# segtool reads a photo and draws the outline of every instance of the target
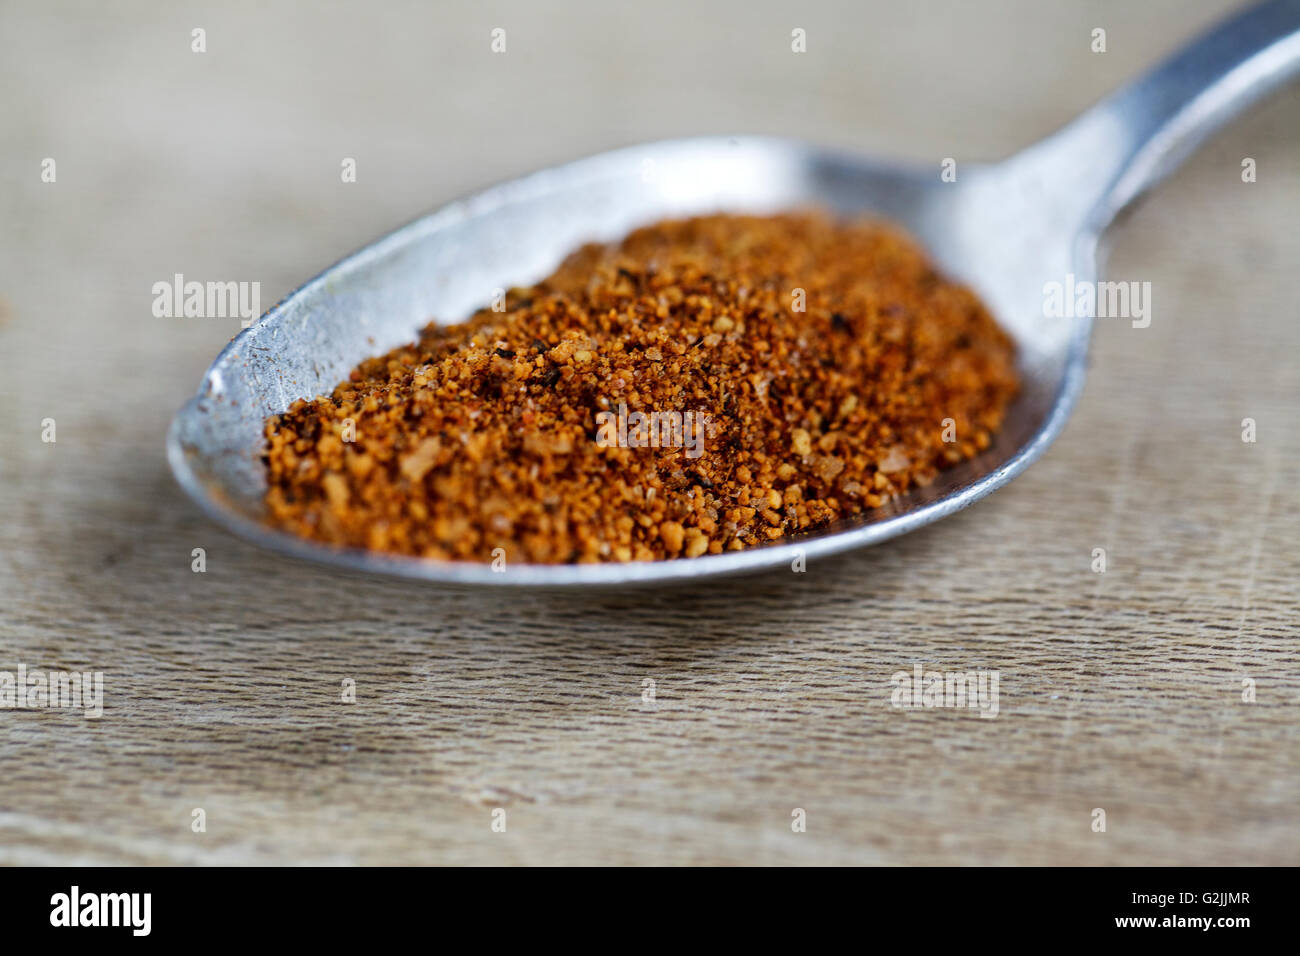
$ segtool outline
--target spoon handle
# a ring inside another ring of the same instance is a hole
[[[1135,81],[1108,96],[1058,132],[1017,157],[1072,192],[1074,212],[1088,233],[1098,234],[1124,207],[1175,169],[1206,137],[1241,111],[1300,72],[1300,0],[1272,0],[1252,6],[1221,23]]]

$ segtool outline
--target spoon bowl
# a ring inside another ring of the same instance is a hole
[[[280,552],[351,569],[464,585],[574,587],[661,582],[774,568],[884,541],[962,509],[1010,481],[1043,453],[1060,432],[1082,388],[1092,313],[1053,318],[1044,307],[1044,284],[1096,282],[1099,238],[1116,213],[1163,175],[1217,125],[1293,73],[1300,62],[1300,0],[1275,0],[1240,14],[1048,139],[1000,164],[943,166],[914,167],[876,162],[794,141],[751,137],[693,138],[626,148],[535,173],[452,203],[350,256],[288,296],[225,347],[168,431],[168,459],[180,485],[213,519],[245,537]],[[844,216],[874,215],[894,221],[919,238],[943,273],[972,287],[1016,342],[1022,389],[989,449],[881,508],[804,536],[742,551],[667,561],[570,565],[513,565],[496,572],[489,563],[449,562],[327,546],[272,528],[264,519],[263,423],[298,399],[329,393],[362,360],[411,341],[429,320],[460,321],[502,289],[537,282],[584,242],[615,240],[656,220],[719,212],[763,214],[813,206]]]

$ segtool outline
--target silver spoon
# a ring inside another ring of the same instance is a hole
[[[961,510],[1010,481],[1043,453],[1064,426],[1082,387],[1092,316],[1046,317],[1044,283],[1092,283],[1098,278],[1099,239],[1122,208],[1174,169],[1210,132],[1300,70],[1300,0],[1271,0],[1234,16],[1129,86],[1105,99],[1054,135],[997,165],[959,165],[955,182],[942,181],[939,168],[896,167],[795,142],[762,138],[698,138],[624,149],[535,173],[461,200],[400,229],[329,269],[293,293],[228,345],[172,423],[167,442],[169,462],[181,486],[214,519],[250,540],[286,553],[347,568],[443,582],[480,585],[589,586],[672,581],[785,566],[889,539]],[[454,321],[490,300],[493,290],[537,281],[583,241],[610,241],[654,220],[717,211],[769,212],[810,204],[848,214],[872,212],[897,221],[922,240],[944,271],[972,286],[1018,343],[1023,389],[990,449],[891,505],[812,536],[715,556],[629,564],[491,566],[490,554],[481,562],[442,562],[329,547],[272,529],[263,523],[263,420],[299,399],[327,393],[361,360],[409,341],[432,316]]]

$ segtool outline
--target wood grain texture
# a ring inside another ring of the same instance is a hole
[[[353,10],[344,7],[11,5],[0,16],[0,202],[7,228],[0,231],[0,666],[104,670],[105,712],[98,721],[65,711],[0,711],[0,863],[875,863],[1294,864],[1300,861],[1300,499],[1300,321],[1300,90],[1288,90],[1224,131],[1115,231],[1108,275],[1153,283],[1152,326],[1100,321],[1087,391],[1064,436],[1023,478],[966,512],[879,548],[784,573],[674,590],[566,595],[487,595],[355,577],[273,557],[217,530],[176,490],[161,454],[165,426],[238,321],[153,318],[151,284],[172,277],[261,281],[264,306],[360,243],[467,189],[575,155],[659,136],[740,128],[925,160],[998,157],[1043,134],[1226,10],[1224,2],[1047,6],[1024,1],[991,8],[935,3],[921,23],[893,5],[658,7],[654,13],[590,3],[542,14],[525,3]],[[890,676],[917,663],[936,670],[998,670],[1000,714],[892,708]],[[1088,53],[1089,29],[1107,27],[1110,53]],[[488,53],[488,30],[508,28],[508,54]],[[789,54],[793,26],[808,29],[809,53]],[[207,28],[209,53],[189,52],[192,27]],[[341,159],[357,158],[358,183],[339,183]],[[40,182],[42,158],[57,158],[58,183]],[[1241,183],[1241,158],[1257,160],[1258,183]],[[1258,442],[1240,441],[1244,417],[1258,421]],[[207,549],[207,573],[190,571],[194,547]],[[1089,569],[1095,547],[1108,550],[1106,574]],[[57,420],[57,443],[40,441],[43,418]],[[807,811],[807,833],[791,832],[792,809]],[[1095,807],[1107,810],[1107,833],[1090,830]],[[345,678],[356,680],[356,703],[340,702]],[[490,829],[496,807],[507,811],[506,833]],[[1257,702],[1242,702],[1245,677],[1256,680]],[[190,831],[199,806],[208,831]]]

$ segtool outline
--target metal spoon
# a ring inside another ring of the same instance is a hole
[[[960,165],[955,183],[941,180],[940,167],[902,168],[789,141],[747,137],[687,139],[624,149],[532,174],[449,205],[354,254],[297,290],[227,346],[208,371],[197,395],[178,412],[168,435],[168,460],[181,486],[214,519],[256,543],[287,553],[347,568],[443,582],[480,585],[587,586],[669,581],[778,567],[884,541],[962,509],[1007,483],[1041,455],[1060,432],[1082,387],[1092,316],[1046,317],[1044,283],[1097,281],[1100,237],[1123,207],[1170,172],[1209,132],[1300,70],[1300,0],[1272,0],[1238,14],[1045,140],[996,165]],[[329,547],[275,530],[262,523],[263,420],[299,399],[327,393],[361,360],[410,341],[431,316],[455,321],[490,299],[493,291],[538,280],[582,242],[613,240],[652,220],[723,210],[765,212],[810,204],[849,214],[872,212],[896,220],[922,240],[944,271],[972,285],[1018,343],[1023,390],[992,446],[975,459],[942,473],[933,484],[874,512],[809,537],[716,556],[625,564],[491,566],[491,561],[450,563]]]

